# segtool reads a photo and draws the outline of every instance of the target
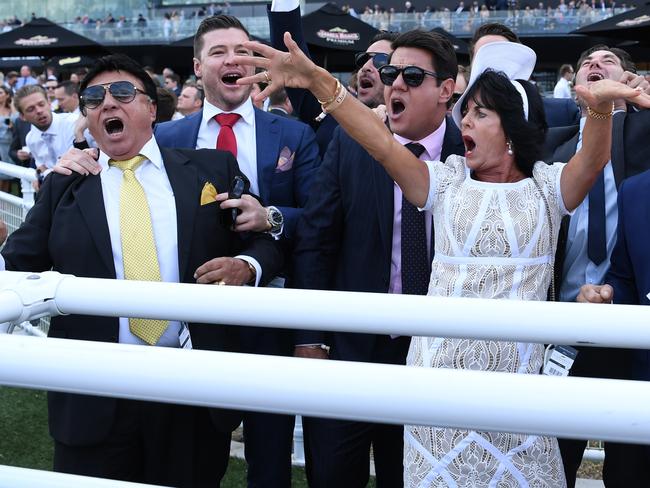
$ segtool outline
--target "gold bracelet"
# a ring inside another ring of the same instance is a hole
[[[339,85],[339,89],[334,99],[329,103],[321,106],[324,113],[332,113],[343,102],[347,95],[348,91],[343,85]]]
[[[341,83],[337,78],[336,81],[336,86],[332,96],[324,100],[317,99],[320,105],[327,105],[334,101],[336,98],[339,91],[341,87]]]
[[[593,110],[590,106],[587,106],[587,112],[590,117],[597,120],[606,120],[612,117],[614,113],[614,103],[612,103],[612,107],[610,112],[604,113]]]

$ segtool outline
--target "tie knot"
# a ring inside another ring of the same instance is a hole
[[[234,113],[220,113],[215,116],[215,120],[222,126],[232,127],[239,119],[241,117],[240,114]]]
[[[418,143],[407,143],[405,146],[408,150],[412,152],[415,156],[419,158],[422,153],[423,153],[425,149],[424,146]]]
[[[135,171],[140,164],[148,158],[140,154],[136,156],[127,160],[118,161],[120,160],[109,159],[109,165],[114,166],[124,171],[130,170],[131,171]]]

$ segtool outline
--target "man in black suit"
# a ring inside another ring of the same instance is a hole
[[[624,99],[615,103],[613,117],[611,159],[587,197],[570,218],[565,218],[561,227],[555,263],[555,282],[558,287],[556,294],[561,301],[575,301],[582,284],[601,284],[609,267],[611,254],[616,240],[617,214],[617,193],[624,179],[650,168],[650,161],[647,157],[647,141],[650,136],[650,110],[628,111]],[[620,49],[601,45],[589,49],[582,54],[576,68],[575,84],[586,86],[600,79],[613,79],[643,89],[649,88],[643,77],[634,75],[635,67],[628,53]],[[626,379],[631,350],[586,348],[581,348],[570,372],[572,376],[615,378]],[[605,446],[605,459],[603,476],[606,486],[638,486],[631,464],[630,449],[634,450],[634,446],[607,442]],[[583,122],[573,127],[548,129],[546,145],[548,154],[547,161],[567,162],[576,152],[581,142]],[[587,441],[559,439],[559,443],[568,486],[573,487]],[[581,106],[585,118],[588,110],[586,106]]]
[[[419,212],[410,203],[403,204],[401,192],[381,166],[341,129],[337,128],[323,162],[316,175],[310,198],[299,223],[294,261],[296,286],[300,288],[368,292],[426,294],[433,251],[432,215]],[[458,64],[453,47],[445,38],[435,33],[412,31],[396,37],[389,64],[399,68],[410,65],[437,74],[436,78],[416,69],[421,77],[410,75],[408,85],[401,73],[388,66],[391,76],[384,77],[388,121],[397,139],[425,159],[445,159],[452,154],[464,154],[464,149],[459,130],[451,119],[446,118],[447,105],[453,93]],[[369,451],[373,448],[378,487],[402,487],[403,427],[399,426],[310,418],[304,418],[308,478],[311,487],[365,487],[369,477]],[[296,356],[395,364],[405,364],[410,338],[375,334],[304,332],[297,339]],[[422,267],[415,270],[412,265],[419,260]],[[322,346],[330,346],[329,357]]]
[[[23,149],[26,145],[26,137],[32,126],[30,122],[17,118],[14,123],[14,132],[11,144],[9,150],[9,155],[16,164],[26,167],[34,167],[34,163],[33,159],[28,151],[24,151]]]
[[[0,265],[10,270],[35,271],[53,270],[85,277],[238,285],[270,280],[282,265],[282,255],[271,237],[252,233],[246,240],[238,233],[231,231],[215,198],[218,192],[228,191],[235,176],[242,176],[231,154],[212,150],[174,150],[159,148],[151,130],[156,113],[156,88],[148,75],[131,59],[119,55],[100,58],[80,86],[82,107],[99,148],[100,175],[53,175],[43,184],[42,195],[21,227],[11,235],[3,251]],[[239,414],[202,408],[50,392],[48,399],[50,432],[55,441],[54,469],[58,471],[130,481],[178,486],[218,486],[228,463],[231,430],[239,424]],[[135,319],[79,316],[53,317],[49,333],[51,337],[171,347],[188,347],[184,340],[188,330],[182,323]],[[189,324],[190,343],[197,349],[236,350],[238,333],[229,326]],[[135,256],[133,251],[147,249]]]

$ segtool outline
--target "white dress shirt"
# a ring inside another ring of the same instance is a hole
[[[568,80],[567,81],[564,77],[560,77],[554,88],[553,97],[556,98],[572,98],[571,91],[571,86]]]
[[[44,132],[33,125],[26,137],[26,144],[34,159],[37,167],[41,166],[45,166],[50,169],[54,167],[57,162],[58,158],[73,146],[74,136],[74,126],[79,114],[72,113],[52,113],[53,118],[51,125]],[[48,142],[45,141],[49,138]]]
[[[237,160],[240,170],[250,180],[250,192],[259,195],[259,190],[257,168],[255,117],[254,109],[251,99],[247,98],[245,102],[233,111],[226,113],[237,113],[242,117],[234,124],[233,129],[237,142]],[[224,111],[213,105],[206,98],[204,102],[203,115],[197,138],[196,149],[215,149],[220,127],[214,117]]]

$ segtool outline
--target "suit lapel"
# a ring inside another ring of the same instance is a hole
[[[460,131],[451,117],[446,117],[446,126],[445,133],[441,150],[441,161],[445,162],[450,155],[464,155],[465,150]]]
[[[281,129],[277,119],[256,108],[255,111],[255,126],[257,151],[256,155],[257,159],[257,172],[259,193],[262,200],[263,204],[268,205],[269,201],[271,185],[280,149],[280,135]]]
[[[116,276],[109,231],[103,197],[103,194],[100,176],[88,176],[82,184],[74,186],[72,191],[83,218],[94,242],[102,262],[110,272],[113,280]]]
[[[613,116],[612,140],[611,157],[612,167],[616,185],[617,188],[619,188],[625,176],[624,132],[624,128],[627,112],[618,112]]]
[[[177,218],[177,237],[179,268],[179,276],[182,282],[186,273],[191,247],[191,243],[194,226],[194,220],[199,202],[198,196],[199,192],[196,168],[187,164],[190,160],[180,153],[171,149],[161,148],[161,152],[168,177],[174,194]]]
[[[568,140],[564,143],[554,152],[553,157],[553,162],[561,162],[566,163],[575,155],[579,136],[580,132],[578,131],[572,138]]]

